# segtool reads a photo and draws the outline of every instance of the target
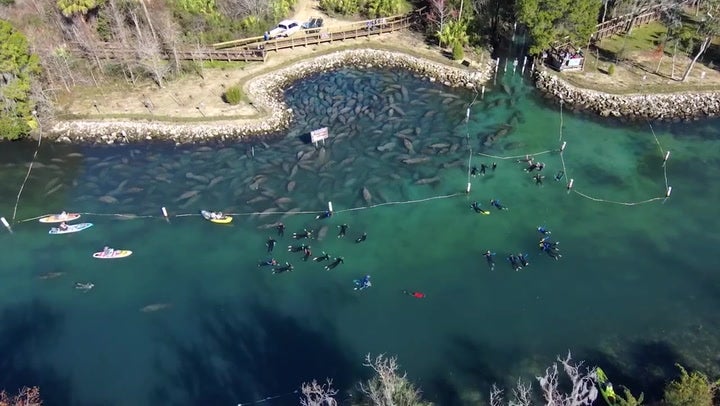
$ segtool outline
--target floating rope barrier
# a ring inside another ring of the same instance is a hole
[[[260,403],[267,402],[267,401],[279,398],[289,396],[293,394],[298,394],[300,390],[294,390],[294,391],[281,394],[267,397],[264,398],[259,400],[247,402],[237,403],[237,406],[250,405],[258,404]]]
[[[364,207],[360,207],[340,210],[336,211],[336,213],[348,212],[368,209],[390,205],[400,205],[418,203],[434,200],[450,198],[465,195],[465,193],[454,193],[454,194],[438,196],[414,200],[406,201],[402,201],[386,202]]]
[[[15,222],[16,215],[19,202],[22,192],[27,181],[29,177],[39,150],[41,144],[42,138],[42,131],[41,131],[38,139],[38,143],[32,159],[25,177],[22,183],[16,198],[15,206],[14,207],[12,221]]]
[[[496,159],[503,160],[512,159],[525,158],[529,156],[533,156],[546,154],[548,153],[555,152],[558,150],[548,150],[539,152],[513,156],[499,156],[478,152],[477,155],[483,156]]]

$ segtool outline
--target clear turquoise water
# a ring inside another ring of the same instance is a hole
[[[604,367],[614,380],[657,399],[662,382],[673,375],[676,361],[717,374],[719,269],[715,251],[720,241],[718,230],[720,122],[713,120],[674,125],[652,123],[662,147],[673,152],[667,169],[672,198],[633,207],[596,202],[565,191],[565,184],[551,179],[562,166],[557,152],[537,156],[546,164],[544,185],[539,188],[516,160],[489,159],[475,153],[510,156],[559,148],[560,112],[511,73],[472,106],[468,127],[463,120],[474,93],[445,89],[402,72],[357,71],[349,69],[315,76],[295,85],[286,95],[298,118],[292,130],[264,143],[194,145],[67,146],[44,143],[20,201],[13,234],[0,233],[3,256],[0,268],[1,349],[0,388],[39,384],[49,405],[243,404],[294,391],[303,381],[331,377],[343,392],[369,373],[362,366],[363,354],[394,353],[428,398],[442,405],[478,404],[493,382],[509,386],[518,376],[530,381],[559,354],[571,349],[576,357]],[[631,202],[665,195],[661,155],[647,123],[628,125],[564,111],[565,166],[577,190],[602,199]],[[31,142],[1,145],[0,215],[11,218],[16,195],[35,147]],[[277,211],[321,211],[332,200],[336,215],[318,222],[311,213],[283,216],[288,229],[273,253],[278,260],[295,264],[294,272],[275,275],[255,264],[266,256],[264,243],[281,214],[245,215],[275,207]],[[22,220],[63,210],[93,213],[128,213],[155,217],[130,219],[89,214],[82,217],[96,226],[78,234],[53,236],[46,225]],[[314,256],[325,251],[346,261],[331,272],[286,250],[292,232],[325,226],[324,238],[310,241]],[[554,261],[537,250],[537,225],[548,226],[562,249],[563,259]],[[298,138],[325,124],[331,129],[323,158]],[[468,145],[473,151],[472,164],[498,162],[497,171],[473,178],[471,195],[466,196]],[[240,213],[229,227],[210,224],[194,214],[204,208]],[[115,261],[92,260],[91,254],[106,245],[135,251],[131,257]],[[473,214],[468,205],[476,199],[487,208],[494,197],[511,209],[486,216]],[[448,198],[354,210],[366,206],[360,191],[366,185],[375,203],[416,200],[453,194]],[[529,253],[531,266],[515,273],[503,257],[520,251]],[[374,287],[360,293],[352,291],[352,280],[371,273]],[[489,148],[482,141],[505,125],[512,129]],[[496,252],[496,270],[490,273],[481,254],[489,249]],[[288,394],[259,404],[297,404],[297,394]],[[96,288],[86,293],[73,289],[74,282],[93,282]],[[402,294],[403,289],[423,291],[428,297],[420,301]],[[350,225],[347,239],[336,239],[337,224]],[[427,156],[428,162],[407,166],[400,159]],[[415,154],[408,155],[399,134],[411,138]],[[172,214],[169,224],[159,216],[163,205]],[[416,185],[417,179],[439,178],[433,185]],[[156,312],[140,311],[152,303],[165,306]],[[352,242],[363,231],[369,235],[363,245]],[[298,161],[298,150],[316,155]],[[49,272],[64,273],[56,278],[41,278]],[[190,190],[200,197],[179,198]],[[392,141],[385,153],[376,149]]]

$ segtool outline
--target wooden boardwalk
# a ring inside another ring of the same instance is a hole
[[[268,52],[346,40],[394,32],[409,28],[417,22],[422,13],[422,8],[408,14],[356,22],[332,28],[323,27],[300,31],[288,38],[281,38],[265,41],[263,37],[254,37],[213,44],[211,48],[179,49],[165,49],[160,56],[167,60],[175,59],[189,61],[242,61],[246,62],[255,61],[264,62]],[[85,49],[84,54],[92,58],[105,59],[116,59],[120,60],[140,57],[138,52],[134,49],[112,45],[106,45],[93,51]]]

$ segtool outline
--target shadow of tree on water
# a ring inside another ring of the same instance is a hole
[[[62,376],[52,368],[37,359],[44,346],[48,346],[53,337],[57,337],[62,323],[62,316],[48,305],[38,301],[34,301],[12,306],[4,309],[0,315],[0,383],[0,387],[12,394],[24,386],[39,386],[41,397],[46,405],[78,405],[79,401],[73,398],[69,378]]]
[[[206,315],[197,328],[203,337],[197,342],[181,342],[180,337],[173,337],[163,344],[169,348],[171,358],[167,360],[156,360],[158,381],[150,394],[151,404],[178,405],[233,405],[238,404],[299,405],[299,389],[302,383],[317,379],[320,383],[327,377],[332,378],[334,387],[343,393],[343,389],[348,388],[359,374],[360,360],[348,360],[331,330],[316,331],[308,327],[308,323],[275,312],[271,309],[257,304],[243,308],[243,314],[252,315],[248,321],[233,313],[221,310],[219,305],[200,313]],[[267,402],[257,402],[272,396],[279,396]]]
[[[453,339],[451,347],[447,351],[447,363],[441,375],[440,374],[427,383],[427,387],[422,388],[426,393],[425,397],[436,404],[447,406],[457,406],[471,404],[486,404],[489,400],[489,394],[493,384],[502,387],[506,380],[507,374],[523,352],[517,352],[507,349],[502,350],[481,344],[466,337],[459,337]],[[455,371],[454,376],[448,376],[447,370]]]
[[[658,341],[639,341],[631,344],[627,349],[616,354],[610,354],[602,351],[594,350],[583,352],[585,363],[588,367],[596,366],[601,367],[615,386],[621,385],[626,387],[636,396],[643,392],[647,403],[658,401],[662,398],[665,385],[678,376],[678,370],[674,363],[683,364],[682,356],[667,343]]]

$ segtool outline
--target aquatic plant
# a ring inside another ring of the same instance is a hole
[[[17,395],[13,396],[8,395],[5,391],[0,391],[0,405],[3,406],[42,406],[42,401],[40,398],[40,392],[38,387],[27,388],[29,387],[23,387],[18,393]]]
[[[680,378],[669,383],[664,390],[664,402],[669,406],[712,406],[714,396],[720,385],[720,380],[711,383],[709,379],[703,372],[694,371],[689,374],[684,367],[679,364],[675,364],[680,370]]]

